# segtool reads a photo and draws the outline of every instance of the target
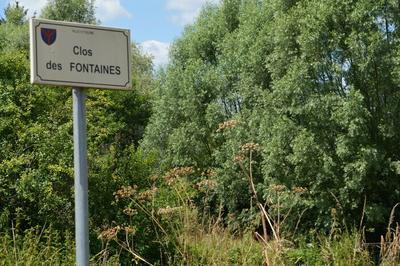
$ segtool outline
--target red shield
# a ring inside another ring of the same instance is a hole
[[[47,45],[51,45],[55,42],[57,35],[56,29],[42,28],[41,29],[41,35],[42,39]]]

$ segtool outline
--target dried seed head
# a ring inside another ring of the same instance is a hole
[[[156,187],[154,187],[150,189],[139,193],[138,198],[139,201],[143,203],[143,202],[152,200],[157,192],[158,190],[158,188]]]
[[[245,160],[244,159],[243,155],[239,154],[237,156],[236,154],[233,160],[235,163],[241,163]]]
[[[216,172],[215,171],[211,169],[207,169],[207,170],[201,173],[201,176],[206,177],[212,177],[216,176]]]
[[[114,238],[118,233],[121,229],[120,225],[115,227],[111,227],[104,230],[99,234],[97,238],[103,240],[110,240]]]
[[[165,179],[168,185],[169,185],[173,184],[176,180],[177,179],[183,176],[191,174],[194,172],[194,168],[192,167],[176,167],[167,172],[164,176]]]
[[[277,192],[281,192],[285,190],[286,190],[286,186],[284,185],[272,185],[271,188],[272,190]]]
[[[135,234],[136,232],[136,228],[132,226],[124,226],[123,230],[128,234]]]
[[[137,186],[135,185],[133,186],[122,186],[120,189],[113,193],[114,196],[116,201],[120,200],[120,199],[129,197],[133,195],[134,195],[137,190]]]
[[[205,179],[199,182],[195,185],[196,189],[198,189],[200,191],[206,191],[215,189],[217,186],[217,182],[215,180]]]
[[[236,127],[239,123],[239,121],[234,119],[230,120],[229,120],[219,124],[218,127],[217,132],[220,132],[226,129],[230,129]]]
[[[125,208],[123,211],[123,213],[130,217],[136,215],[138,213],[137,210],[130,208]]]
[[[157,175],[153,175],[149,177],[150,180],[154,182],[158,180],[159,178],[159,176]]]
[[[166,208],[160,208],[157,213],[160,215],[165,215],[169,214],[174,213],[182,209],[182,207],[181,206],[177,207],[171,207],[167,206]]]
[[[304,193],[308,191],[307,188],[301,187],[293,187],[292,190],[294,193],[298,193],[300,194]]]
[[[255,143],[247,143],[241,146],[241,152],[243,152],[254,151],[259,150],[260,147],[259,144]]]

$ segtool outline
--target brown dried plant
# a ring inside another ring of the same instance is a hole
[[[395,228],[391,228],[394,221],[394,214],[396,209],[400,203],[397,203],[392,209],[388,224],[387,231],[385,236],[381,236],[380,249],[380,259],[381,265],[400,265],[400,226],[397,222]]]
[[[253,176],[253,157],[254,153],[260,150],[260,145],[256,143],[250,142],[241,146],[239,153],[234,158],[234,162],[238,164],[248,179],[250,190],[252,194],[252,198],[260,212],[262,229],[262,235],[257,232],[256,236],[263,245],[263,249],[265,262],[266,265],[284,265],[284,257],[283,255],[287,247],[290,243],[281,236],[281,228],[285,221],[289,216],[293,207],[293,204],[285,213],[281,214],[282,206],[280,200],[281,194],[288,191],[286,186],[279,184],[271,185],[270,190],[276,194],[276,202],[271,201],[262,201],[259,197],[256,188]],[[287,192],[299,195],[306,193],[307,189],[303,187],[293,187],[291,192]],[[278,210],[275,218],[270,214],[269,209],[272,208]],[[304,210],[300,215],[296,226],[295,231],[304,212]],[[248,160],[248,165],[245,164]]]
[[[234,119],[230,120],[229,120],[219,124],[218,127],[217,132],[221,132],[227,129],[230,129],[236,127],[239,123],[239,121]]]
[[[132,196],[137,192],[137,188],[139,188],[135,185],[133,186],[123,186],[115,192],[113,194],[117,203],[120,199],[124,198],[128,198]]]
[[[130,237],[136,234],[136,229],[134,226],[124,225],[126,226],[116,225],[118,226],[106,227],[98,234],[98,239],[102,241],[102,251],[94,256],[93,260],[99,257],[104,257],[108,255],[108,251],[107,247],[109,246],[110,241],[116,242],[118,246],[132,255],[135,262],[137,264],[141,262],[148,265],[153,265],[139,255],[134,249],[132,241],[130,241]],[[125,237],[122,241],[118,235],[119,233],[123,233]]]
[[[165,179],[168,185],[171,185],[177,181],[177,179],[178,179],[184,176],[194,173],[194,168],[189,166],[185,167],[178,167],[174,168],[169,171],[164,175],[164,179]]]

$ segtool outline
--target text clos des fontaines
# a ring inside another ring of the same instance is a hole
[[[69,62],[69,72],[88,73],[98,74],[115,75],[120,75],[121,71],[120,66],[110,65],[101,65],[89,63],[73,62]],[[72,50],[73,54],[77,56],[92,57],[94,54],[93,50],[82,47],[75,45]],[[46,67],[48,70],[63,71],[63,64],[50,61],[46,63]]]

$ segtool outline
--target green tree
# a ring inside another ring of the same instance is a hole
[[[308,189],[292,209],[290,195],[284,204],[293,211],[287,223],[294,225],[304,210],[308,219],[300,224],[304,229],[317,228],[329,229],[332,222],[331,211],[335,209],[341,220],[351,225],[360,221],[364,198],[367,202],[366,219],[368,226],[377,227],[386,221],[391,209],[400,199],[400,185],[398,179],[399,144],[398,57],[398,6],[395,1],[355,1],[319,0],[307,1],[271,0],[255,1],[224,1],[219,5],[206,7],[192,26],[187,27],[183,35],[173,44],[170,65],[160,74],[153,115],[141,146],[157,153],[161,170],[189,164],[203,170],[212,169],[216,172],[215,180],[219,183],[219,198],[229,212],[247,221],[252,200],[247,178],[240,166],[233,158],[242,154],[246,143],[257,143],[260,147],[252,159],[256,162],[252,168],[257,191],[268,202],[276,192],[270,190],[276,185],[284,185],[289,192],[299,187]]]
[[[29,81],[28,40],[27,22],[23,18],[24,24],[15,24],[8,21],[0,25],[0,96],[1,100],[0,113],[1,124],[0,129],[1,142],[0,168],[1,228],[8,228],[13,222],[22,228],[39,225],[52,225],[58,229],[73,229],[73,199],[72,130],[72,104],[71,93],[68,88],[59,88],[31,85]],[[121,162],[127,162],[142,136],[150,111],[149,97],[153,79],[151,60],[140,52],[136,44],[132,44],[132,77],[135,90],[124,92],[93,90],[88,91],[87,111],[88,115],[88,131],[91,201],[92,219],[99,226],[112,215],[112,210],[103,203],[112,198],[112,194],[120,185],[128,182],[133,175],[144,176],[144,174],[130,172],[138,168],[133,166],[121,174],[115,174],[123,167]],[[116,175],[121,176],[117,179],[112,179]],[[85,17],[91,17],[90,11]],[[19,10],[26,10],[19,6]]]
[[[22,49],[24,50],[28,50],[29,42],[29,36],[27,33],[28,29],[27,18],[26,19],[27,10],[17,2],[14,4],[8,4],[4,11],[5,15],[4,19],[0,20],[0,50],[18,50]]]
[[[41,12],[41,17],[54,20],[67,21],[79,22],[81,23],[96,24],[97,22],[95,15],[95,9],[93,0],[50,0]]]
[[[5,17],[4,22],[13,23],[11,24],[21,25],[25,23],[26,21],[27,9],[25,9],[21,6],[20,6],[18,1],[16,1],[14,5],[13,5],[9,3],[7,7],[6,7],[4,11]]]
[[[13,226],[19,233],[28,228],[39,226],[50,226],[62,235],[66,231],[72,231],[74,227],[74,194],[72,126],[72,104],[71,89],[62,87],[31,85],[29,79],[29,70],[28,28],[26,16],[17,21],[7,18],[0,25],[0,148],[0,231],[7,230]],[[151,59],[143,54],[136,44],[132,44],[132,82],[134,89],[129,91],[88,90],[87,104],[89,181],[89,199],[92,251],[97,253],[102,247],[96,235],[105,226],[113,224],[113,221],[120,221],[125,214],[111,205],[115,199],[113,193],[123,185],[135,185],[145,190],[148,185],[147,181],[154,158],[136,149],[142,136],[150,114],[150,99],[153,82],[153,72]],[[49,14],[54,15],[53,19],[65,19],[83,22],[94,22],[92,4],[81,10],[79,14],[57,13],[62,11],[62,1],[49,2],[45,10]],[[151,220],[135,220],[134,226],[146,228],[140,236],[141,241],[138,245],[142,253],[158,253]],[[22,6],[17,6],[18,11],[25,10]],[[82,2],[74,0],[74,6]]]

